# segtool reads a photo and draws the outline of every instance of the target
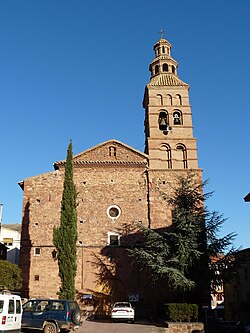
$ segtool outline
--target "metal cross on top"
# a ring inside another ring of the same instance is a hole
[[[164,39],[165,31],[164,29],[160,29],[158,32],[160,33],[162,39],[163,37]]]

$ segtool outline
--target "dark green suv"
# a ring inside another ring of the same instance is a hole
[[[53,299],[31,299],[23,305],[22,328],[35,329],[39,329],[44,331],[44,333],[56,333],[62,330],[68,331],[77,328],[81,323],[81,315],[79,307],[77,302],[69,300]]]

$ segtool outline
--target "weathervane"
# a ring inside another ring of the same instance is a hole
[[[160,33],[162,39],[163,37],[164,39],[165,30],[164,29],[160,29],[158,32]]]

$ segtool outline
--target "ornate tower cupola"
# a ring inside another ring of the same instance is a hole
[[[155,56],[149,67],[151,74],[150,80],[146,87],[144,96],[143,105],[145,112],[145,151],[149,156],[149,166],[151,170],[169,170],[198,169],[197,153],[196,146],[196,140],[193,136],[192,119],[191,108],[189,102],[189,85],[181,80],[177,74],[178,64],[171,56],[171,45],[165,38],[160,38],[154,46]]]
[[[178,64],[170,55],[171,47],[171,45],[166,39],[162,38],[154,45],[155,57],[155,58],[150,65],[151,77],[151,78],[155,76],[156,75],[163,73],[168,73],[177,74],[177,70]]]

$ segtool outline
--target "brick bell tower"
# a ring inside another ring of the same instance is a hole
[[[145,111],[145,152],[149,157],[149,225],[154,228],[170,225],[172,222],[171,210],[162,199],[161,192],[169,194],[173,185],[179,175],[184,175],[192,170],[197,176],[200,182],[202,179],[202,170],[198,168],[198,160],[197,155],[196,140],[193,135],[192,116],[189,100],[189,85],[181,80],[177,74],[178,64],[171,56],[171,45],[165,38],[160,38],[154,46],[155,56],[150,65],[151,78],[145,89],[143,104]]]

